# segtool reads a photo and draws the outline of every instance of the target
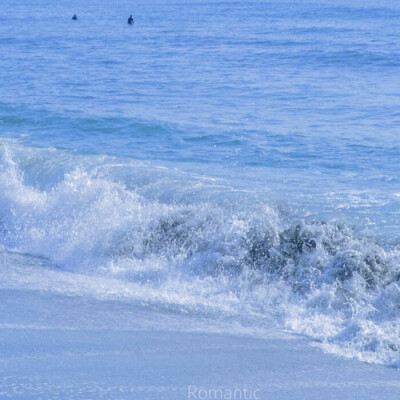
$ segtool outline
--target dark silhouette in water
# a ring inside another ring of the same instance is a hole
[[[72,20],[78,20],[77,16],[75,13],[72,18]]]
[[[128,23],[129,25],[133,25],[134,21],[132,15],[130,15],[130,17],[128,19]]]

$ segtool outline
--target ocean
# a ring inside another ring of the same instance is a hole
[[[132,321],[143,321],[150,330],[192,330],[205,333],[243,334],[259,338],[272,331],[277,335],[295,335],[323,352],[385,366],[400,367],[400,89],[400,4],[395,1],[241,0],[203,0],[97,1],[2,0],[0,10],[0,287],[4,301],[0,328],[85,327],[130,329]],[[100,314],[83,306],[92,301],[124,308],[123,315],[111,307]],[[33,303],[47,311],[36,317],[24,309]],[[80,298],[81,306],[63,305]],[[136,20],[133,26],[126,24],[130,13]]]

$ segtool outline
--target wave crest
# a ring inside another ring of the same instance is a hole
[[[271,207],[261,203],[253,204],[244,197],[239,203],[236,196],[229,201],[229,192],[215,191],[212,185],[203,185],[202,190],[209,191],[208,200],[194,198],[190,201],[161,201],[165,181],[161,178],[162,186],[157,187],[157,180],[131,179],[151,168],[113,159],[82,157],[66,157],[57,151],[28,149],[6,142],[0,148],[0,242],[7,250],[45,257],[60,268],[81,273],[114,277],[139,284],[150,297],[162,294],[163,301],[180,302],[186,309],[221,315],[227,314],[244,323],[263,325],[268,320],[296,332],[308,335],[320,341],[327,350],[371,361],[398,365],[400,343],[400,326],[399,249],[380,242],[367,232],[335,220],[307,221],[291,216],[285,217]],[[175,179],[176,190],[192,191],[194,177],[185,181]],[[53,170],[48,169],[50,159]],[[32,174],[32,164],[36,172]]]

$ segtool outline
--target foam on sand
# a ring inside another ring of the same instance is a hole
[[[2,288],[22,288],[107,299],[128,299],[181,313],[206,316],[216,320],[230,321],[255,330],[272,326],[311,337],[327,351],[371,362],[397,366],[399,361],[399,253],[397,247],[378,241],[372,234],[343,222],[332,220],[318,220],[308,221],[278,210],[264,202],[256,201],[247,193],[233,190],[223,183],[131,161],[101,156],[73,156],[54,150],[42,150],[24,147],[12,142],[4,142],[1,147],[0,179],[3,190],[0,195],[0,211],[2,256],[1,260]]]

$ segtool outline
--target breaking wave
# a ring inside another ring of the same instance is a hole
[[[36,149],[19,146],[16,142],[1,142],[0,149],[0,243],[4,252],[43,257],[55,268],[64,271],[135,284],[145,300],[174,304],[186,312],[199,312],[257,327],[272,323],[284,329],[311,337],[329,351],[371,362],[400,366],[400,252],[397,247],[380,242],[367,231],[337,220],[306,220],[296,215],[290,215],[250,194],[234,190],[223,182],[128,160],[99,156],[76,156],[50,149]]]

